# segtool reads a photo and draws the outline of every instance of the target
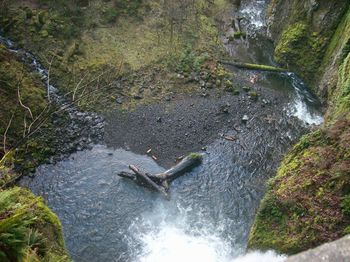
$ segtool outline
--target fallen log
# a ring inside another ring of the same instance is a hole
[[[148,175],[141,172],[140,172],[138,168],[132,165],[129,166],[129,167],[135,174],[137,176],[152,188],[159,192],[160,192],[166,196],[168,199],[168,195],[165,189],[162,187],[156,184],[152,179],[148,177]]]
[[[266,65],[257,64],[245,63],[229,61],[220,60],[219,62],[222,64],[234,66],[238,68],[246,69],[251,70],[265,71],[276,72],[287,72],[290,70],[283,68]]]
[[[129,165],[129,169],[133,172],[131,173],[123,171],[117,174],[118,176],[129,179],[142,186],[145,186],[150,188],[161,193],[168,198],[169,197],[167,192],[170,184],[173,180],[183,175],[201,163],[203,155],[195,153],[191,153],[174,166],[171,168],[161,173],[157,174],[150,174],[146,172],[142,172],[139,168],[133,165]]]
[[[164,180],[168,180],[170,182],[179,177],[187,172],[191,169],[200,164],[202,159],[202,154],[200,154],[192,153],[186,157],[181,160],[178,164],[162,173],[150,176],[154,178],[159,179],[162,183]]]

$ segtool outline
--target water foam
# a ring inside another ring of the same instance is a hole
[[[323,123],[324,119],[320,112],[316,110],[312,110],[312,105],[316,106],[317,101],[308,90],[304,83],[295,74],[291,73],[286,73],[290,78],[292,82],[292,86],[294,87],[295,95],[294,102],[290,103],[288,111],[290,115],[294,116],[301,120],[305,123],[311,125],[319,125]]]
[[[196,261],[207,262],[281,262],[285,260],[286,256],[278,255],[274,251],[269,251],[265,253],[258,252],[254,252],[239,256],[234,259],[234,247],[231,246],[229,242],[224,240],[217,236],[213,235],[192,235],[179,228],[172,226],[165,226],[158,232],[152,232],[142,236],[143,251],[135,261],[142,262],[161,262],[165,261],[170,262],[175,262],[179,261],[184,262],[192,262]]]
[[[297,98],[292,104],[290,112],[290,114],[296,117],[306,123],[310,125],[319,125],[323,123],[324,122],[324,118],[320,115],[318,114],[314,114],[310,112],[308,107],[306,103],[304,102],[299,98]]]
[[[241,12],[244,16],[249,25],[253,28],[250,29],[254,29],[258,30],[265,26],[265,11],[266,1],[262,0],[260,1],[245,1],[242,3],[242,7]]]
[[[245,245],[241,240],[230,237],[233,234],[227,234],[227,226],[228,221],[220,220],[213,221],[204,214],[203,210],[199,209],[187,209],[178,203],[174,205],[161,204],[154,210],[140,218],[135,219],[129,230],[134,236],[134,240],[139,243],[133,249],[133,253],[136,254],[134,261],[141,262],[175,262],[179,261],[184,262],[192,262],[196,261],[207,262],[250,262],[257,261],[262,262],[266,261],[271,262],[278,262],[282,261],[286,258],[271,251],[265,253],[255,252],[244,254],[245,250]],[[194,223],[193,215],[193,211],[199,216],[201,223]],[[178,214],[175,215],[174,211]]]

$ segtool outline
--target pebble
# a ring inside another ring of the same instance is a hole
[[[133,97],[134,99],[139,100],[143,98],[140,94],[134,94]]]

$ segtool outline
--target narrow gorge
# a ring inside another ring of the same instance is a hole
[[[0,1],[0,158],[0,261],[235,261],[320,261],[321,257],[334,261],[345,261],[350,258],[346,235],[350,233],[350,7],[349,1],[297,0],[228,1],[176,0],[76,0],[72,1],[30,0]],[[162,173],[182,160],[201,157],[197,165],[165,187],[168,196],[117,175],[129,171],[129,165],[137,166],[145,176]],[[294,255],[335,240],[339,241],[306,254]]]

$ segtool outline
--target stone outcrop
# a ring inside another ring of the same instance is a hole
[[[316,248],[299,254],[291,257],[286,260],[286,262],[316,262],[320,261],[327,262],[344,262],[349,261],[350,255],[350,235],[343,238],[333,242],[325,244],[321,246]]]

